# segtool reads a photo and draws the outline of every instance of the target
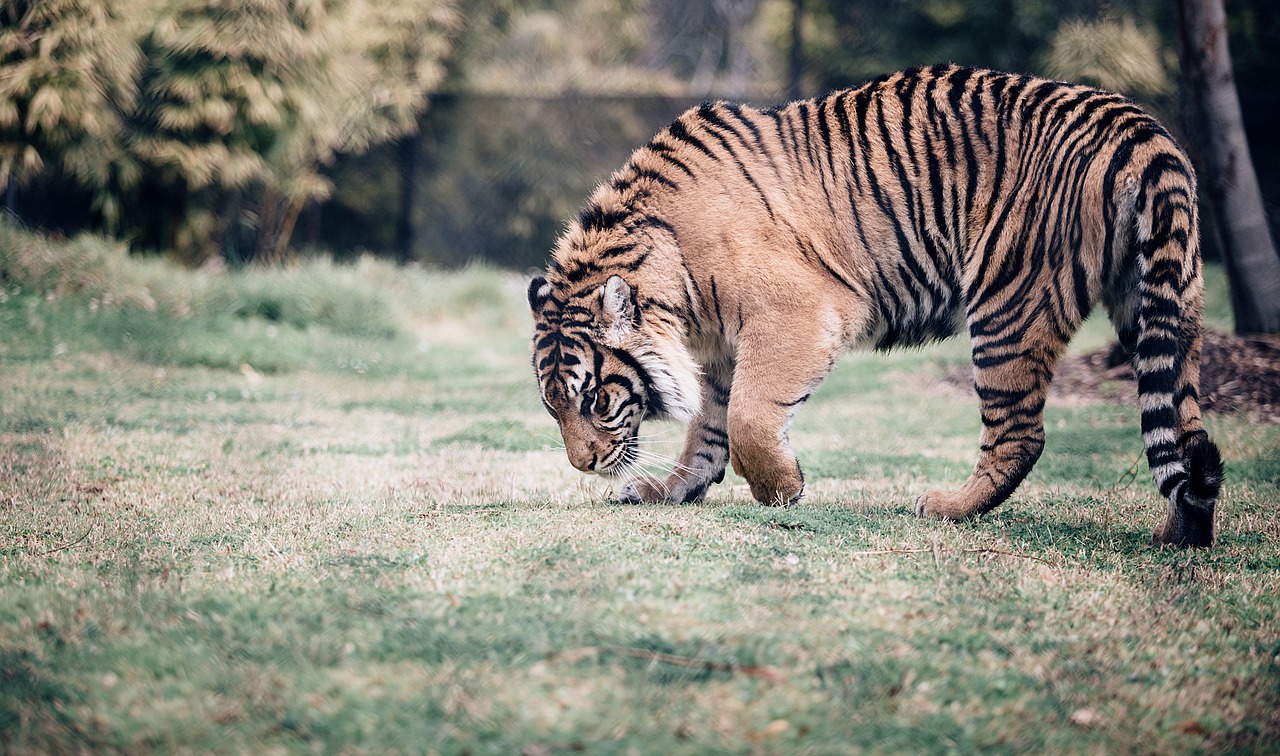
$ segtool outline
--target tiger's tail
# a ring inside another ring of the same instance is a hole
[[[1141,175],[1141,182],[1130,181],[1135,210],[1133,239],[1139,271],[1135,368],[1145,452],[1155,483],[1169,503],[1167,520],[1153,534],[1153,542],[1185,546],[1210,546],[1213,541],[1213,513],[1223,480],[1224,467],[1220,452],[1203,427],[1198,401],[1203,300],[1203,280],[1200,266],[1195,177],[1181,152],[1165,152],[1152,159]]]

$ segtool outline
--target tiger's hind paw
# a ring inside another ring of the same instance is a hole
[[[914,512],[917,517],[926,518],[938,518],[947,520],[960,521],[968,519],[978,514],[978,508],[970,505],[956,493],[939,490],[933,490],[922,494],[915,499]]]

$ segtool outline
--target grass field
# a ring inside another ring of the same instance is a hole
[[[975,399],[938,382],[945,368],[967,360],[962,340],[924,351],[849,356],[800,415],[792,436],[811,485],[806,499],[790,510],[759,507],[733,475],[696,506],[616,506],[605,484],[572,471],[532,385],[522,278],[481,268],[447,273],[314,263],[271,273],[184,272],[87,238],[55,243],[0,225],[0,752],[126,752],[755,753],[932,752],[1275,752],[1280,744],[1280,429],[1226,416],[1208,420],[1229,464],[1215,548],[1196,552],[1151,548],[1147,539],[1165,511],[1144,466],[1136,408],[1075,400],[1050,403],[1047,453],[1012,501],[972,525],[916,520],[907,507],[923,489],[961,483],[973,463],[979,426]],[[1093,321],[1078,345],[1101,345],[1108,331]],[[657,429],[673,455],[681,434],[671,427]],[[1221,276],[1214,276],[1217,317],[1224,309]]]

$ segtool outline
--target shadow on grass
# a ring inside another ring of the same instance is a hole
[[[56,751],[68,745],[68,741],[77,742],[88,750],[95,744],[84,734],[68,711],[81,703],[83,697],[77,690],[60,682],[55,675],[48,673],[48,665],[30,651],[0,649],[0,751],[7,751],[7,745],[13,745],[7,734],[16,733],[21,725],[26,724],[25,745],[33,747],[33,753],[48,747],[50,751]]]
[[[975,548],[995,537],[1009,542],[1009,548],[1028,555],[1054,560],[1055,554],[1107,570],[1192,563],[1201,567],[1226,568],[1242,573],[1267,572],[1280,567],[1280,553],[1265,548],[1270,536],[1261,530],[1220,533],[1213,548],[1192,550],[1154,546],[1151,542],[1152,529],[1162,521],[1165,513],[1156,503],[1150,512],[1129,521],[1102,522],[1080,519],[1080,506],[1108,506],[1085,497],[1072,497],[1051,508],[1037,509],[1028,503],[1015,501],[971,522],[955,523],[919,519],[904,506],[855,508],[838,504],[803,504],[785,509],[752,504],[733,504],[716,508],[713,513],[721,520],[759,528],[783,537],[843,536],[849,552],[893,542],[928,547],[943,535],[958,549],[968,540]]]

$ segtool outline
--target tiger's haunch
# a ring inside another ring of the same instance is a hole
[[[960,490],[923,492],[914,503],[917,515],[965,520],[1002,504],[1028,473],[1044,448],[1043,405],[1055,363],[1093,305],[1101,301],[1135,360],[1146,458],[1169,511],[1154,540],[1184,546],[1208,545],[1224,466],[1202,423],[1198,401],[1202,285],[1194,171],[1181,148],[1155,120],[1123,96],[1077,85],[950,65],[890,74],[860,87],[764,110],[715,101],[687,111],[640,149],[595,193],[558,241],[545,275],[530,282],[529,301],[535,317],[534,364],[544,404],[559,424],[571,463],[581,470],[616,476],[620,501],[696,501],[733,465],[762,503],[787,505],[801,498],[805,482],[786,435],[792,418],[847,348],[883,349],[944,338],[968,329],[983,427],[976,468]],[[641,473],[646,457],[636,435],[643,419],[662,416],[688,423],[684,448],[671,475],[663,481]]]

